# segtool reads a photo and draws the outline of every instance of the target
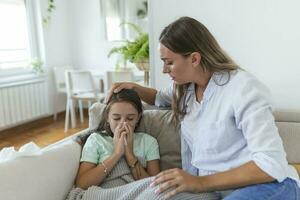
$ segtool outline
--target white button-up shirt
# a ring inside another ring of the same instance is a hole
[[[212,174],[232,169],[242,165],[252,160],[265,172],[280,182],[289,177],[297,181],[300,187],[299,177],[295,169],[287,163],[286,154],[273,117],[269,90],[253,76],[243,70],[238,70],[230,73],[230,78],[228,82],[228,74],[214,73],[207,86],[204,92],[202,101],[200,103],[196,101],[195,90],[195,86],[192,82],[187,90],[187,96],[185,104],[187,105],[187,113],[181,123],[181,143],[182,165],[183,169],[191,174],[200,176]],[[170,106],[172,97],[172,86],[157,92],[155,103],[158,106]]]

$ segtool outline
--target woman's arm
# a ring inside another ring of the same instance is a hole
[[[274,180],[273,178],[263,171],[252,161],[244,164],[239,167],[223,172],[205,176],[193,176],[180,169],[173,169],[162,172],[156,176],[154,180],[152,186],[156,185],[161,184],[158,192],[163,192],[170,188],[174,187],[165,197],[169,198],[180,192],[186,191],[191,192],[201,192],[216,191],[221,190],[232,189],[255,184],[270,182]]]
[[[80,165],[78,173],[76,179],[75,184],[76,182],[76,187],[79,187],[83,189],[87,189],[89,187],[93,185],[99,185],[105,178],[119,160],[122,155],[114,154],[113,153],[110,157],[97,165],[92,163],[86,162],[82,162]],[[105,164],[103,166],[102,162],[103,163]]]
[[[207,176],[197,177],[198,181],[196,181],[200,184],[196,184],[196,190],[200,192],[203,191],[210,191],[223,190],[237,188],[250,185],[264,183],[274,181],[275,179],[270,176],[262,170],[256,165],[254,161],[251,161],[246,163],[239,167],[223,172],[212,175]]]
[[[154,105],[155,103],[155,99],[157,91],[158,90],[156,90],[152,88],[144,87],[137,84],[135,84],[133,88],[139,95],[142,100],[150,105]]]

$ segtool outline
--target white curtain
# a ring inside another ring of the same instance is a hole
[[[14,4],[18,5],[19,4],[20,5],[24,5],[24,0],[0,0],[0,4]]]
[[[9,69],[22,67],[26,66],[29,58],[29,49],[28,32],[26,10],[24,0],[0,0],[0,27],[1,31],[0,32],[0,69]]]

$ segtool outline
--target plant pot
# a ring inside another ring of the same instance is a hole
[[[147,60],[148,61],[143,61],[134,63],[139,70],[144,71],[149,71],[150,65],[149,66],[149,61]]]
[[[150,65],[148,60],[144,61],[134,63],[139,70],[144,71],[144,84],[145,86],[149,86],[149,73]]]
[[[120,67],[116,69],[115,70],[115,71],[120,72],[130,72],[133,70],[131,68],[125,67]]]

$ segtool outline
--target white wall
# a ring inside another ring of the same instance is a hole
[[[70,32],[69,36],[71,45],[71,50],[73,65],[77,68],[83,68],[88,69],[99,70],[99,73],[103,73],[107,70],[111,70],[114,68],[115,62],[114,58],[107,59],[107,55],[110,49],[118,43],[107,41],[105,37],[105,31],[104,20],[102,16],[100,5],[100,0],[91,0],[87,1],[81,0],[65,0],[70,2],[69,5],[68,16],[69,20],[68,24],[70,28]]]
[[[44,50],[42,58],[49,73],[49,93],[50,111],[53,111],[55,88],[52,74],[52,70],[54,66],[71,65],[76,68],[93,70],[98,74],[104,74],[105,71],[109,70],[113,70],[116,62],[116,57],[107,58],[107,54],[112,47],[119,44],[119,43],[107,41],[105,37],[104,21],[101,15],[100,0],[91,0],[87,1],[81,0],[62,0],[58,1],[55,1],[56,8],[51,15],[51,19],[47,25],[43,27],[43,40],[42,45]],[[60,95],[57,104],[59,112],[65,109],[66,95]],[[40,2],[41,14],[42,16],[46,16],[47,0],[43,0]]]
[[[114,59],[108,59],[107,57],[108,51],[118,43],[106,41],[103,22],[100,10],[100,0],[90,0],[87,2],[83,0],[61,0],[59,1],[55,1],[56,8],[51,15],[51,19],[48,25],[44,27],[44,36],[47,66],[51,67],[63,64],[71,64],[76,68],[98,69],[103,72],[108,69],[113,69]],[[44,16],[47,14],[45,13],[47,0],[43,0],[41,7]]]
[[[40,46],[42,59],[44,63],[47,73],[48,71],[49,107],[50,114],[53,113],[55,86],[52,70],[55,66],[69,65],[72,64],[72,59],[70,43],[69,36],[70,35],[67,15],[69,7],[68,1],[55,1],[56,8],[51,15],[51,19],[47,25],[43,26],[40,23],[41,29],[39,35],[41,37]],[[41,18],[47,16],[46,10],[47,8],[47,0],[43,0],[41,1],[36,1],[38,7],[40,8],[36,11],[39,13],[37,21],[41,22]],[[61,111],[65,109],[66,95],[59,95],[56,106],[58,111]]]
[[[150,50],[152,69],[151,83],[154,87],[159,88],[165,87],[171,83],[167,75],[162,75],[162,63],[159,58],[159,53],[157,50],[159,34],[164,27],[181,16],[191,16],[202,22],[212,33],[215,36],[219,43],[240,66],[255,75],[269,87],[273,93],[275,108],[288,110],[295,109],[300,110],[300,64],[298,60],[300,41],[300,1],[294,0],[249,0],[245,1],[235,0],[228,0],[224,1],[214,0],[182,0],[174,2],[173,0],[153,0],[149,3],[151,24],[150,29]]]
[[[121,45],[120,42],[107,41],[105,34],[105,28],[103,15],[101,12],[100,0],[60,0],[55,2],[56,8],[51,15],[51,19],[48,25],[43,28],[43,39],[44,47],[41,49],[45,49],[43,59],[48,71],[51,72],[54,66],[71,65],[79,69],[83,69],[92,70],[95,74],[104,75],[107,70],[114,70],[117,62],[118,56],[114,55],[109,58],[107,56],[110,50],[115,46]],[[54,85],[52,73],[49,73],[49,93],[50,111],[53,111],[54,99]],[[65,95],[60,95],[58,101],[59,112],[65,109]],[[43,16],[46,16],[47,0],[41,0],[40,5],[41,11]],[[134,73],[140,75],[141,73],[134,68]]]

